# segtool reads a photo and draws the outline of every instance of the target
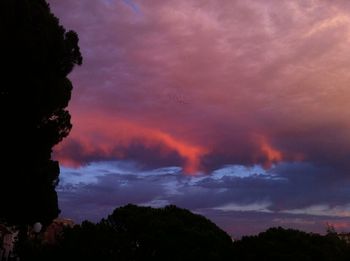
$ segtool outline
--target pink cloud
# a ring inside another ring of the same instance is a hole
[[[96,154],[100,157],[111,157],[115,159],[121,159],[129,157],[124,153],[123,148],[127,147],[133,142],[138,141],[142,143],[145,148],[160,147],[159,152],[164,156],[169,155],[171,151],[176,152],[184,161],[184,172],[188,174],[195,174],[201,170],[200,162],[202,156],[208,153],[208,149],[198,145],[187,142],[172,136],[157,129],[148,128],[123,118],[113,117],[106,117],[105,115],[91,114],[87,116],[83,114],[79,118],[79,122],[72,132],[70,138],[81,145],[80,157],[89,157],[93,158]],[[67,153],[67,147],[69,144],[69,140],[60,144],[55,150],[55,155],[56,159],[60,160],[63,165],[76,167],[81,165],[79,158],[75,158],[71,153]]]
[[[348,103],[350,96],[349,82],[350,56],[348,49],[350,37],[349,14],[349,4],[344,1],[263,1],[197,1],[193,0],[165,1],[133,1],[138,13],[122,1],[103,1],[87,0],[83,3],[67,0],[51,1],[52,10],[60,17],[63,24],[79,33],[85,64],[71,75],[75,87],[70,107],[73,118],[74,128],[70,139],[80,140],[91,154],[97,149],[108,155],[125,140],[123,134],[127,131],[127,141],[140,140],[146,148],[151,143],[160,143],[166,148],[174,151],[184,158],[186,169],[197,169],[206,162],[248,164],[259,163],[267,167],[282,160],[287,161],[303,160],[328,162],[332,164],[350,153]],[[119,124],[110,122],[111,118],[119,120]],[[263,138],[256,139],[256,132]]]

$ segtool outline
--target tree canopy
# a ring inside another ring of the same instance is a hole
[[[255,236],[245,236],[240,240],[233,242],[229,236],[208,219],[202,216],[172,205],[157,209],[146,207],[141,207],[129,204],[123,207],[116,208],[111,215],[97,223],[86,221],[72,228],[67,227],[59,237],[55,244],[48,244],[27,240],[23,260],[67,260],[101,260],[105,261],[114,260],[243,260],[251,261],[269,260],[294,260],[305,261],[320,260],[327,261],[340,260],[349,260],[350,254],[350,245],[336,233],[331,233],[324,236],[292,229],[285,229],[280,227],[272,228]]]
[[[344,241],[340,239],[335,235],[330,235],[322,236],[318,234],[308,233],[302,231],[278,227],[276,228],[271,228],[264,232],[263,232],[256,236],[246,236],[233,244],[233,254],[236,260],[287,260],[301,260],[322,260],[326,261],[337,260],[349,260],[350,254],[350,246]]]
[[[128,205],[115,209],[113,213],[96,224],[86,221],[65,232],[56,252],[49,252],[50,256],[46,256],[41,260],[62,260],[68,256],[73,260],[141,260],[228,260],[231,253],[232,242],[230,237],[222,230],[209,220],[202,216],[172,205],[157,209],[149,207],[142,207],[128,204]]]
[[[67,76],[75,66],[82,64],[82,58],[78,44],[78,35],[72,31],[66,31],[59,21],[51,12],[49,6],[45,0],[1,0],[0,5],[0,32],[1,36],[0,47],[1,54],[0,117],[1,124],[0,133],[0,220],[12,224],[31,224],[38,221],[44,223],[48,223],[59,214],[57,199],[55,188],[58,182],[59,170],[58,162],[51,159],[52,148],[70,133],[72,126],[70,120],[70,115],[66,108],[71,97],[72,85]]]

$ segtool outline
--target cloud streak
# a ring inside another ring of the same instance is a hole
[[[144,127],[137,124],[121,118],[108,118],[102,115],[94,115],[90,114],[87,118],[82,118],[86,115],[79,117],[80,124],[71,135],[70,140],[64,142],[56,148],[55,156],[63,165],[80,166],[83,162],[88,163],[91,158],[122,158],[131,157],[130,152],[126,155],[125,148],[129,148],[134,143],[139,143],[146,148],[158,148],[159,155],[166,157],[173,151],[177,153],[183,160],[184,172],[190,174],[194,174],[200,171],[200,161],[202,156],[208,153],[208,150],[198,145],[189,144],[157,129]],[[75,145],[79,145],[79,151],[70,149]]]

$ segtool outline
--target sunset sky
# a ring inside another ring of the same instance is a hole
[[[234,237],[261,232],[271,226],[291,227],[309,231],[325,233],[326,222],[333,224],[338,231],[350,231],[350,2],[346,0],[264,0],[83,0],[49,0],[51,8],[65,28],[75,30],[79,36],[84,63],[69,76],[74,86],[69,108],[74,126],[69,137],[56,147],[54,155],[61,163],[60,184],[58,188],[62,216],[72,218],[77,222],[87,219],[97,221],[108,214],[116,207],[129,203],[154,206],[175,204],[206,216]]]

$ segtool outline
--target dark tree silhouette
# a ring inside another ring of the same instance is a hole
[[[70,115],[66,108],[71,96],[72,85],[67,76],[76,64],[81,65],[82,59],[78,45],[78,35],[72,31],[67,31],[59,24],[59,20],[51,13],[49,6],[44,0],[0,0],[0,7],[0,61],[1,65],[0,106],[0,199],[0,221],[11,224],[20,225],[31,224],[38,221],[47,224],[59,214],[57,199],[55,188],[58,182],[59,170],[58,162],[51,159],[52,147],[67,136],[72,126],[70,122]]]
[[[323,236],[316,234],[308,233],[292,229],[284,229],[280,227],[276,228],[271,228],[264,232],[263,232],[256,236],[248,236],[244,237],[239,241],[233,243],[233,251],[235,260],[245,260],[249,261],[262,260],[283,260],[290,261],[298,260],[303,261],[320,260],[324,261],[343,260],[349,260],[350,256],[350,246],[344,241],[335,236]]]
[[[68,257],[72,260],[166,260],[230,260],[232,242],[230,237],[213,223],[201,215],[194,214],[187,210],[172,206],[158,209],[147,207],[141,207],[133,205],[128,205],[114,210],[114,212],[105,219],[96,224],[86,221],[72,229],[66,230],[60,243],[55,248],[46,247],[40,252],[41,257],[35,255],[35,260],[64,260]]]

